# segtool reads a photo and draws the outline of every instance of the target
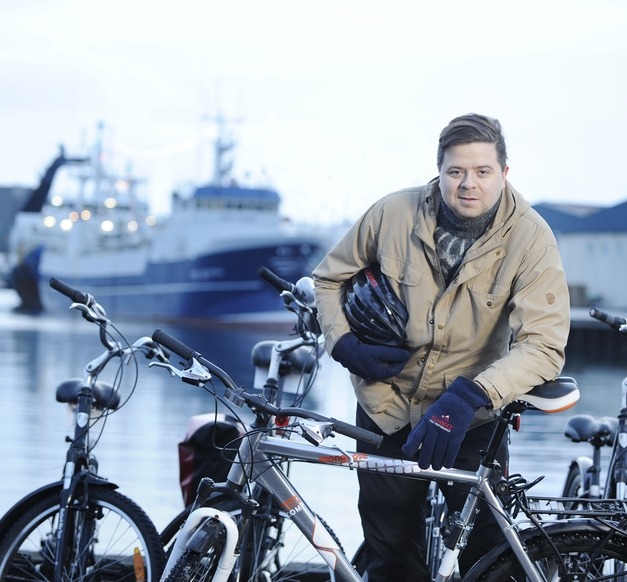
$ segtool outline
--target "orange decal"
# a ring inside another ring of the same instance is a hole
[[[285,510],[289,511],[293,509],[299,505],[300,504],[300,500],[298,496],[292,496],[284,501],[282,504]]]

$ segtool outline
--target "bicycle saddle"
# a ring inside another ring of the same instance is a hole
[[[108,409],[114,410],[119,406],[120,400],[120,395],[111,384],[105,382],[97,381],[93,389],[94,407],[100,410]],[[79,378],[64,381],[57,386],[56,393],[56,400],[62,403],[77,404],[78,394],[83,385],[83,380]]]
[[[611,447],[614,442],[618,427],[618,419],[613,417],[603,417],[598,419],[586,414],[580,414],[572,417],[568,420],[564,429],[564,434],[574,442],[590,442],[593,446],[598,447],[606,445]]]
[[[556,413],[567,409],[571,407],[579,400],[580,394],[576,381],[570,377],[559,377],[554,380],[549,381],[534,387],[528,392],[518,397],[517,400],[525,403],[531,407],[547,413]]]

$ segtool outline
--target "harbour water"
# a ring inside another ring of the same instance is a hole
[[[55,402],[55,387],[64,379],[81,376],[84,365],[102,351],[95,326],[83,320],[76,311],[55,317],[46,315],[34,317],[12,312],[18,300],[4,289],[0,294],[0,451],[4,476],[0,485],[0,516],[25,494],[60,477],[71,427],[65,405]],[[162,370],[148,367],[143,357],[139,360],[138,383],[133,392],[134,368],[130,366],[123,368],[122,397],[130,397],[123,407],[108,417],[96,448],[101,474],[120,486],[119,490],[142,506],[161,530],[183,507],[178,470],[178,443],[183,439],[190,416],[215,410],[213,399],[200,389],[182,383]],[[615,415],[620,405],[620,383],[627,369],[620,361],[589,362],[584,357],[569,360],[563,374],[576,377],[582,393],[581,401],[569,412],[552,415],[529,413],[522,417],[522,430],[511,437],[512,472],[521,473],[529,480],[545,474],[544,480],[533,490],[538,494],[559,495],[570,458],[588,452],[587,445],[576,445],[567,441],[562,432],[568,414],[583,412],[595,415]],[[152,333],[159,326],[200,351],[225,370],[240,384],[251,387],[254,372],[250,360],[250,350],[257,340],[286,338],[290,330],[196,329],[156,323],[124,325],[118,321],[118,326],[130,341]],[[350,554],[360,543],[360,529],[356,506],[357,483],[355,473],[336,468],[301,464],[292,473],[301,495],[335,530]],[[348,421],[354,417],[354,398],[346,370],[325,357],[315,386],[306,406]],[[335,443],[348,450],[354,449],[353,443],[339,436]]]

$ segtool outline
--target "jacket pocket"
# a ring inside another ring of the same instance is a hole
[[[385,255],[378,258],[381,270],[387,277],[393,279],[399,286],[404,285],[412,287],[417,285],[423,276],[423,272],[415,266],[395,257]]]
[[[471,313],[477,314],[474,316],[480,324],[482,329],[488,329],[494,325],[501,317],[507,317],[508,313],[507,305],[511,297],[509,288],[497,285],[486,286],[474,285],[468,285],[470,303],[468,307]]]
[[[396,392],[392,385],[384,382],[368,382],[362,381],[356,386],[355,391],[357,399],[362,407],[366,410],[372,413],[382,413],[386,411],[399,396]]]

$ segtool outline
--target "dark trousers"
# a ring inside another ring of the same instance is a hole
[[[358,503],[366,547],[368,582],[426,582],[431,580],[425,562],[425,513],[428,482],[415,479],[358,472],[360,489]],[[459,563],[462,576],[479,559],[503,540],[502,533],[488,509],[482,505],[467,545],[460,557]],[[494,423],[489,423],[468,431],[455,463],[454,468],[474,471],[478,468],[481,458],[480,451],[486,448],[494,428]],[[392,435],[385,435],[381,446],[377,449],[362,443],[357,446],[359,452],[402,458],[401,448],[411,430],[409,426]],[[466,498],[468,488],[441,484],[440,487],[446,499],[449,512],[460,511]],[[380,434],[384,434],[358,404],[356,425]],[[504,442],[499,453],[499,462],[506,473],[508,465],[508,443]]]

